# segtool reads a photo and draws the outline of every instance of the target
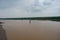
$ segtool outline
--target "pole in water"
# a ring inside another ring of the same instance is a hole
[[[29,24],[31,24],[31,20],[29,20]]]

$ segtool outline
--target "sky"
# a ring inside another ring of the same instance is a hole
[[[20,18],[20,17],[49,17],[49,16],[60,16],[60,0],[53,0],[51,1],[51,0],[42,0],[42,1],[41,0],[0,0],[0,18]],[[38,2],[40,2],[38,3]],[[35,5],[35,4],[37,4]],[[38,5],[37,5],[38,4]]]

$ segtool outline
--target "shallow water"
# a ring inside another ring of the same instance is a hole
[[[6,22],[3,24],[3,27],[6,31],[7,39],[10,40],[59,40],[60,36],[60,31],[59,33],[60,27],[60,22],[46,21],[42,21],[38,20],[40,21],[34,20],[32,20],[30,25],[29,20],[5,20],[2,22]]]

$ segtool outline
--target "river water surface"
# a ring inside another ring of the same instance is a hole
[[[4,20],[3,23],[4,21],[3,28],[5,29],[7,37],[8,40],[59,40],[60,36],[60,22],[48,21],[44,21],[38,20],[40,21],[36,20],[32,20],[30,24],[29,21],[30,20]]]

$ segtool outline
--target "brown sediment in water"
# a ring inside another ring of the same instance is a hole
[[[33,19],[30,25],[29,22],[29,20],[7,20],[3,21],[5,22],[3,25],[3,27],[6,31],[7,39],[10,40],[58,40],[60,36],[58,35],[60,35],[59,31],[60,27],[60,22],[46,21],[35,21],[37,20],[33,21]]]

